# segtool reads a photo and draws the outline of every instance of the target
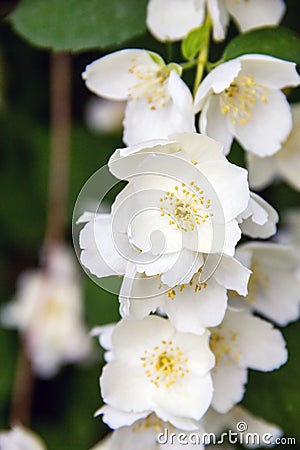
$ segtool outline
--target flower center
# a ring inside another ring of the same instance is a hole
[[[228,88],[223,91],[220,96],[220,103],[221,113],[228,116],[233,125],[243,125],[248,122],[249,122],[252,116],[252,111],[257,101],[261,101],[263,103],[267,103],[268,91],[264,85],[257,83],[252,75],[242,75],[235,78]]]
[[[220,361],[225,359],[228,364],[230,356],[237,364],[241,353],[238,349],[236,342],[237,334],[234,330],[226,330],[221,327],[217,327],[211,330],[210,343],[210,347],[215,356],[216,360],[216,366],[220,365]]]
[[[247,303],[253,303],[257,299],[258,295],[262,294],[266,291],[269,291],[271,288],[271,284],[269,276],[262,271],[261,265],[257,260],[253,260],[251,267],[252,273],[249,280],[248,289],[248,295],[246,299]]]
[[[183,183],[179,186],[175,186],[172,191],[167,191],[164,197],[160,198],[160,202],[164,204],[160,208],[162,217],[166,215],[170,217],[169,225],[174,226],[178,229],[180,229],[185,232],[194,231],[195,227],[200,224],[206,222],[206,220],[213,216],[213,213],[208,212],[211,202],[209,198],[207,201],[203,195],[203,190],[192,181],[188,187]]]
[[[138,100],[142,98],[146,98],[150,108],[152,110],[166,106],[167,103],[170,97],[168,91],[167,85],[170,72],[167,66],[161,67],[137,65],[133,64],[129,69],[129,73],[133,74],[140,81],[134,85],[129,90],[129,99],[134,100]]]
[[[183,378],[190,372],[186,367],[188,359],[184,357],[183,353],[179,347],[174,345],[172,341],[166,341],[162,340],[160,345],[154,347],[151,352],[145,351],[143,358],[141,356],[142,366],[145,370],[145,373],[147,377],[154,386],[158,388],[161,386],[170,387]]]
[[[168,429],[174,429],[174,427],[169,423],[164,422],[160,419],[154,414],[152,413],[144,419],[142,419],[134,423],[132,427],[133,432],[139,433],[147,430],[151,429],[157,434],[164,431],[164,427],[168,426]]]

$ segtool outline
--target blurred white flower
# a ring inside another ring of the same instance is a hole
[[[214,40],[219,41],[225,39],[227,27],[231,16],[235,22],[240,31],[244,32],[256,28],[268,26],[277,25],[282,18],[286,8],[283,0],[171,0],[149,0],[147,11],[147,25],[153,36],[160,41],[177,41],[183,39],[188,33],[192,29],[201,25],[204,22],[206,6],[211,18],[213,26],[213,36]]]
[[[46,450],[46,446],[43,442],[36,434],[22,426],[16,424],[11,430],[7,431],[0,431],[0,446],[1,450]]]
[[[281,150],[272,156],[262,158],[252,154],[247,154],[247,162],[249,173],[249,184],[255,189],[262,189],[269,185],[276,177],[279,177],[288,183],[296,190],[300,191],[300,107],[300,103],[295,104],[291,104],[292,117],[293,121],[293,127],[291,132],[287,139],[283,144]]]
[[[87,66],[83,76],[89,89],[96,94],[102,97],[113,100],[128,100],[125,112],[123,141],[128,145],[133,145],[149,139],[163,138],[174,132],[186,131],[191,132],[195,130],[192,96],[187,86],[180,77],[181,73],[181,67],[173,62],[167,66],[158,54],[139,49],[126,49],[104,56]]]
[[[104,402],[108,405],[97,413],[103,412],[105,423],[114,428],[130,425],[138,419],[144,418],[153,412],[162,420],[170,422],[173,426],[185,429],[197,429],[196,422],[203,416],[210,404],[213,390],[209,372],[214,365],[214,358],[209,348],[209,333],[207,332],[200,336],[190,333],[182,333],[176,330],[168,320],[155,316],[151,316],[139,321],[130,321],[122,319],[116,326],[111,334],[110,329],[106,330],[111,338],[106,340],[106,345],[111,345],[109,361],[104,368],[100,380],[101,391]]]
[[[225,154],[229,152],[233,139],[237,140],[245,150],[261,157],[270,156],[277,152],[287,138],[292,128],[292,120],[290,107],[281,89],[288,86],[298,86],[300,78],[297,72],[295,63],[290,62],[264,55],[249,54],[226,62],[218,66],[209,73],[198,88],[195,99],[195,112],[201,111],[199,127],[201,132],[223,143]]]
[[[212,371],[214,391],[212,406],[215,410],[221,413],[227,413],[234,405],[242,400],[244,393],[244,386],[247,381],[247,368],[263,371],[271,371],[278,368],[287,361],[287,352],[285,348],[285,342],[280,332],[274,329],[271,324],[263,320],[253,316],[248,312],[244,312],[238,311],[228,308],[223,321],[219,326],[211,329],[210,346],[216,358],[216,364]]]
[[[248,295],[245,297],[240,297],[235,293],[230,296],[230,303],[236,307],[255,311],[282,326],[286,325],[290,322],[298,319],[300,311],[300,283],[297,277],[296,272],[299,267],[299,258],[294,253],[292,247],[271,243],[251,242],[246,244],[239,246],[236,253],[236,257],[247,267],[253,272],[250,278],[248,286]]]
[[[5,326],[18,329],[23,337],[26,350],[35,372],[42,377],[50,377],[56,374],[62,364],[84,360],[92,353],[91,340],[86,331],[83,320],[83,301],[80,283],[77,277],[75,263],[73,255],[69,249],[60,246],[52,249],[47,258],[47,264],[45,270],[34,270],[25,273],[20,277],[19,284],[15,298],[11,303],[3,307],[1,317],[2,322]]]
[[[121,129],[124,116],[126,103],[122,101],[114,101],[101,98],[97,97],[91,97],[88,101],[85,107],[85,120],[88,126],[93,132],[100,133],[108,133],[116,131]]]
[[[239,438],[238,439],[243,446],[252,448],[263,447],[270,447],[272,442],[277,438],[281,437],[283,433],[279,427],[253,415],[251,413],[241,406],[234,406],[231,410],[224,414],[217,413],[213,408],[210,408],[203,418],[203,425],[208,433],[213,433],[218,435],[227,430],[231,430],[236,433],[238,433]],[[244,432],[238,428],[240,423],[245,426]],[[269,435],[269,442],[266,438],[266,435]]]
[[[130,291],[125,297],[124,288],[121,288],[120,299],[121,306],[120,311],[124,317],[137,320],[145,317],[158,308],[166,314],[178,331],[189,332],[197,334],[205,333],[205,328],[219,325],[224,316],[227,304],[227,289],[236,289],[242,295],[246,295],[248,280],[251,272],[240,264],[233,258],[224,256],[215,255],[213,261],[209,258],[209,264],[215,268],[214,273],[207,279],[202,282],[202,266],[188,283],[171,288],[163,284],[160,277],[149,278],[141,275],[132,282]]]

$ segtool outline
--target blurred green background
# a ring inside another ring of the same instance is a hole
[[[67,240],[71,243],[71,220],[74,203],[85,181],[99,168],[105,164],[116,147],[122,146],[121,134],[97,134],[90,132],[84,121],[84,107],[91,96],[80,77],[86,65],[105,53],[126,47],[142,47],[159,52],[167,60],[171,49],[157,43],[145,30],[146,0],[88,0],[46,1],[24,0],[19,2],[0,2],[0,13],[11,12],[0,22],[0,190],[1,194],[0,243],[1,252],[0,267],[0,302],[5,303],[13,296],[18,275],[25,269],[37,266],[39,253],[44,236],[47,201],[49,147],[49,101],[50,97],[49,76],[50,49],[73,49],[72,60],[72,145],[69,205],[69,230]],[[100,418],[94,419],[93,414],[100,405],[98,379],[103,361],[103,354],[95,341],[97,357],[92,365],[64,368],[54,379],[46,381],[37,380],[33,405],[32,428],[44,438],[50,450],[86,450],[94,444],[107,432]],[[244,404],[254,413],[283,427],[286,436],[296,436],[300,444],[300,373],[299,324],[292,324],[283,330],[290,353],[289,362],[280,370],[270,374],[251,372]],[[19,341],[17,332],[0,329],[0,428],[9,427],[10,399]],[[118,302],[116,297],[102,290],[89,279],[80,267],[85,290],[86,316],[88,327],[118,320]],[[291,207],[300,206],[298,194],[282,182],[262,193],[281,213]],[[284,25],[299,33],[300,0],[288,0]],[[236,144],[230,157],[233,162],[244,165],[243,151]],[[212,46],[212,61],[218,60],[224,45]],[[171,50],[174,60],[181,61],[179,45],[175,44]],[[229,36],[234,36],[236,32],[232,25]],[[300,100],[296,91],[291,101]]]

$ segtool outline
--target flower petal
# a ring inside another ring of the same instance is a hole
[[[251,271],[245,267],[237,260],[233,258],[223,255],[221,258],[216,270],[214,273],[214,277],[219,284],[227,289],[233,290],[237,291],[240,295],[247,295],[247,287]],[[216,259],[216,254],[212,256]]]
[[[243,32],[256,28],[274,25],[277,25],[281,20],[286,8],[283,0],[255,0],[247,1],[225,0],[227,8],[230,14],[234,19],[240,30]]]
[[[150,109],[147,99],[143,97],[138,100],[130,100],[127,104],[125,112],[124,127],[124,134],[123,139],[126,145],[130,146],[135,145],[143,141],[161,138],[161,139],[166,138],[171,134],[177,132],[191,132],[195,131],[194,124],[194,116],[190,108],[183,110],[179,109],[171,98],[165,105],[159,106],[155,109]]]
[[[223,150],[224,155],[227,155],[229,153],[233,140],[233,136],[227,125],[227,120],[221,112],[219,97],[217,95],[213,95],[209,98],[208,98],[202,111],[199,120],[199,127],[201,132],[217,140],[217,141],[222,142],[224,147]]]
[[[244,386],[247,381],[247,370],[227,361],[224,362],[220,361],[218,365],[213,369],[212,374],[214,390],[213,400],[211,406],[218,412],[223,414],[227,412],[237,403],[242,400],[245,390]]]
[[[204,106],[205,101],[208,95],[212,93],[218,94],[228,87],[235,77],[237,77],[242,67],[241,61],[238,57],[237,59],[231,60],[219,65],[208,74],[201,83],[198,88],[195,96],[194,105],[195,113],[199,112]]]
[[[207,4],[209,13],[211,17],[213,24],[213,37],[215,41],[220,41],[225,39],[225,36],[230,17],[227,10],[223,0],[207,0]]]
[[[94,220],[87,223],[80,233],[80,246],[82,250],[80,258],[81,263],[93,274],[100,278],[112,275],[124,274],[126,270],[126,261],[120,255],[116,249],[113,239],[111,225],[112,227],[112,220],[109,214],[94,215]],[[126,237],[124,240],[120,233],[120,237],[126,244]]]
[[[181,40],[192,29],[202,24],[204,19],[205,7],[204,0],[172,0],[172,3],[168,0],[151,0],[148,2],[146,23],[151,33],[160,41],[174,41]]]
[[[275,157],[260,157],[248,152],[246,154],[246,158],[249,175],[249,184],[253,189],[260,190],[268,186],[274,179],[276,175],[277,171],[277,165]]]
[[[280,332],[274,329],[271,324],[248,313],[232,310],[228,310],[222,326],[234,331],[237,335],[235,341],[235,348],[232,349],[232,355],[239,367],[247,367],[258,370],[265,371],[271,371],[279,367],[287,361],[287,352],[285,346],[285,342]],[[237,357],[235,355],[237,351]]]
[[[269,156],[277,152],[281,147],[282,143],[288,136],[292,127],[292,122],[290,108],[288,103],[283,93],[279,91],[270,91],[267,97],[267,103],[257,101],[254,106],[252,112],[252,116],[248,122],[242,125],[234,125],[229,121],[230,129],[234,136],[245,149],[261,157]]]
[[[300,78],[296,68],[296,64],[292,62],[276,58],[271,56],[258,54],[251,54],[247,55],[244,55],[239,58],[242,64],[242,69],[240,74],[247,75],[251,74],[257,83],[262,84],[271,89],[282,89],[288,86],[298,86],[300,82]],[[248,3],[254,2],[252,0]]]
[[[141,66],[157,67],[157,65],[146,50],[136,49],[125,49],[105,56],[95,61],[86,67],[85,71],[82,75],[88,88],[97,95],[111,99],[118,100],[126,100],[129,94],[129,90],[132,86],[136,85],[139,81],[136,75],[129,70],[134,66],[143,65]]]
[[[218,284],[213,277],[207,281],[206,288],[202,287],[200,291],[194,291],[195,284],[192,286],[187,285],[187,287],[181,291],[177,287],[175,298],[170,300],[165,293],[165,300],[163,308],[170,320],[179,331],[201,334],[205,331],[205,328],[219,325],[223,318],[225,313],[227,302],[227,298],[226,289]]]

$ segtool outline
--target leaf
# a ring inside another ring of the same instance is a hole
[[[146,0],[68,0],[49,0],[45,1],[35,0],[22,0],[10,17],[14,28],[19,34],[33,44],[38,46],[47,48],[57,51],[70,51],[77,52],[89,49],[105,48],[115,45],[119,45],[125,41],[145,32]]]
[[[227,60],[235,58],[245,54],[256,53],[270,55],[275,57],[300,63],[300,39],[296,33],[288,29],[281,27],[274,28],[268,28],[255,30],[239,35],[229,42],[223,53],[222,60]]]
[[[201,49],[205,42],[207,34],[207,26],[202,25],[192,30],[191,30],[182,42],[181,46],[181,50],[182,54],[185,59],[190,60],[194,58]]]
[[[295,323],[282,330],[286,339],[289,355],[289,360],[284,366],[271,373],[260,373],[251,370],[244,403],[247,408],[254,414],[278,425],[283,429],[285,436],[292,436],[300,440],[300,432],[299,428],[300,414],[299,404],[300,400],[299,379],[299,367],[300,363],[299,344],[299,323]]]

